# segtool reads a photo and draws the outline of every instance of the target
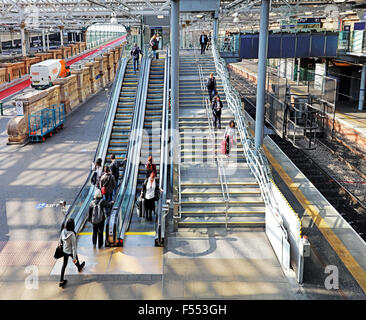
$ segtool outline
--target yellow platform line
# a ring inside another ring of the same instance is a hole
[[[94,233],[92,232],[81,232],[76,235],[81,236],[91,235]],[[105,232],[103,232],[103,235],[105,235]]]
[[[299,202],[300,202],[306,212],[317,226],[320,231],[349,271],[365,293],[366,293],[366,272],[359,264],[347,249],[341,240],[336,235],[320,214],[318,210],[304,195],[278,162],[273,156],[267,147],[263,146],[266,155],[268,159]]]
[[[353,122],[358,124],[361,125],[362,129],[366,129],[366,123],[365,123],[353,118],[352,117],[345,114],[340,113],[336,113],[336,116],[340,119],[344,121],[348,121],[347,120],[352,123]],[[362,134],[359,131],[354,128],[351,128],[355,131],[360,134]],[[347,119],[344,119],[345,118]]]
[[[155,231],[151,231],[153,232],[126,232],[125,235],[148,235],[155,236],[156,232],[155,234]]]

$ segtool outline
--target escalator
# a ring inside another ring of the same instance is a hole
[[[120,93],[118,105],[113,125],[107,153],[105,163],[106,165],[110,165],[111,161],[111,156],[114,152],[117,160],[121,161],[126,157],[129,138],[131,130],[131,126],[135,104],[138,81],[138,70],[136,74],[133,71],[133,63],[131,59],[127,64],[123,82]],[[124,169],[120,168],[120,181],[123,176]]]
[[[161,221],[165,219],[166,214],[162,216],[162,211],[167,212],[162,199],[166,199],[167,170],[168,130],[169,78],[168,73],[169,63],[163,59],[153,60],[146,53],[141,63],[140,79],[138,84],[134,115],[128,149],[128,157],[124,176],[117,199],[106,224],[106,246],[162,246],[164,241],[162,234],[165,229],[161,225]],[[147,221],[137,215],[136,200],[140,195],[142,184],[146,177],[145,163],[149,155],[152,155],[157,168],[160,187],[165,189],[160,200],[157,204],[153,221]],[[162,183],[160,181],[160,158],[164,159]],[[162,143],[165,148],[160,148]]]
[[[111,153],[115,153],[118,160],[122,160],[126,155],[127,146],[131,128],[131,123],[134,112],[134,101],[136,98],[136,89],[139,81],[136,75],[132,74],[132,61],[125,58],[121,58],[118,67],[111,91],[111,95],[109,99],[104,119],[96,152],[95,151],[94,162],[97,158],[101,158],[106,165],[110,164],[110,159]],[[95,188],[91,183],[92,171],[90,171],[85,183],[79,192],[64,218],[61,228],[61,231],[66,221],[71,218],[75,220],[75,231],[79,234],[82,230],[86,231],[90,228],[90,224],[84,229],[88,216],[88,211],[90,203],[93,199]],[[120,177],[123,177],[124,173],[122,170]]]
[[[104,161],[104,165],[111,165],[111,155],[115,154],[117,160],[122,162],[125,157],[127,157],[127,151],[135,107],[136,93],[139,80],[139,74],[137,70],[136,75],[133,70],[133,64],[132,59],[127,62],[125,70],[122,84],[120,88],[120,92],[111,132],[109,140],[108,147]],[[83,232],[92,232],[92,223],[86,222]],[[119,185],[124,176],[124,171],[125,167],[120,167]]]
[[[140,161],[139,165],[136,192],[136,199],[140,195],[143,183],[146,178],[146,174],[145,163],[149,155],[152,156],[157,168],[157,176],[160,180],[160,164],[161,142],[161,132],[163,105],[164,83],[164,75],[165,59],[160,59],[151,61],[145,113],[143,128],[143,137],[140,155]],[[155,236],[155,226],[157,215],[153,216],[153,221],[148,221],[142,217],[138,217],[136,206],[133,212],[128,230],[125,234],[124,243],[124,247],[135,246],[142,243],[146,246],[154,246]]]

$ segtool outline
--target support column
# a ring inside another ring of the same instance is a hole
[[[361,111],[363,110],[364,104],[365,94],[365,90],[366,72],[366,64],[363,64],[362,68],[362,72],[360,86],[360,90],[359,101],[358,110]]]
[[[46,34],[47,38],[47,51],[51,50],[50,49],[49,44],[50,43],[49,38],[49,32],[48,30]]]
[[[300,58],[296,59],[298,60],[297,67],[297,85],[299,85],[300,74],[300,70],[301,62]]]
[[[21,42],[22,56],[25,57],[26,55],[26,51],[25,34],[25,25],[23,22],[20,27],[21,27]]]
[[[216,10],[213,15],[214,19],[213,26],[213,39],[217,41],[218,37],[219,28],[218,13]]]
[[[10,33],[11,43],[11,47],[14,48],[14,33],[13,29],[10,29]]]
[[[259,41],[258,58],[258,70],[256,104],[256,112],[255,135],[255,148],[258,149],[263,143],[264,122],[265,102],[265,93],[266,71],[266,65],[268,42],[268,31],[269,9],[269,0],[262,0],[261,4],[260,27]]]
[[[43,52],[46,52],[46,42],[45,35],[45,31],[46,30],[42,29],[42,44]]]
[[[64,42],[63,35],[64,26],[60,26],[59,29],[60,27],[60,38],[61,46],[64,46]]]
[[[26,50],[26,54],[29,54],[30,53],[31,43],[31,33],[29,31],[25,31],[25,40]]]
[[[178,152],[177,148],[178,142],[177,138],[179,106],[179,45],[180,41],[179,32],[179,8],[180,0],[171,0],[171,9],[170,22],[171,32],[170,36],[171,44],[171,186],[173,186],[173,167],[176,167],[178,162],[177,152]]]

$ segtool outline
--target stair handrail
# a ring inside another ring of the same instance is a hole
[[[228,218],[228,212],[230,200],[225,169],[223,163],[222,158],[217,156],[216,139],[215,134],[213,130],[213,120],[210,112],[209,105],[207,97],[205,98],[204,94],[205,90],[205,83],[201,64],[198,64],[198,68],[203,100],[205,107],[208,120],[209,133],[211,141],[211,145],[215,148],[214,152],[215,158],[217,164],[218,174],[220,182],[222,194],[223,198],[225,202],[225,227],[227,230]]]
[[[243,147],[243,151],[250,169],[259,184],[262,196],[264,200],[266,208],[271,212],[287,236],[287,232],[283,225],[282,217],[279,215],[280,209],[271,188],[272,173],[267,159],[261,146],[256,149],[254,138],[249,130],[250,127],[242,109],[242,104],[240,94],[231,84],[228,70],[226,66],[226,62],[221,58],[217,48],[216,40],[212,40],[212,53],[217,73],[221,77],[228,106],[232,113],[234,114],[239,134]]]
[[[164,67],[164,78],[163,101],[163,105],[161,133],[161,138],[160,167],[160,171],[159,188],[163,190],[162,195],[158,201],[157,212],[157,218],[155,240],[155,245],[163,245],[165,236],[165,218],[167,214],[163,215],[163,206],[166,202],[167,190],[167,180],[168,170],[167,170],[169,146],[168,143],[168,135],[169,119],[168,115],[169,107],[169,81],[170,73],[169,75],[170,67],[169,48],[167,47],[166,51],[166,55]]]

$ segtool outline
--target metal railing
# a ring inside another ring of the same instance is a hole
[[[216,138],[213,128],[213,124],[212,113],[210,112],[210,108],[208,100],[204,95],[205,89],[205,83],[204,76],[202,70],[202,66],[198,63],[198,68],[202,94],[203,103],[205,106],[208,122],[209,132],[211,143],[215,150],[214,151],[215,159],[217,164],[218,174],[220,182],[223,199],[225,203],[225,227],[227,230],[228,218],[228,212],[230,200],[230,196],[228,190],[227,180],[222,158],[217,155]]]
[[[168,142],[169,114],[168,116],[169,108],[169,97],[170,67],[169,48],[167,48],[166,51],[164,78],[163,106],[162,120],[161,141],[160,167],[160,171],[159,188],[163,190],[162,195],[159,200],[158,203],[156,230],[155,241],[155,245],[160,246],[164,244],[165,232],[165,219],[168,212],[166,205],[167,190],[168,186],[167,180],[168,176],[168,160],[169,146]]]
[[[230,82],[229,74],[224,60],[220,56],[215,41],[212,42],[212,51],[217,73],[221,77],[228,106],[235,117],[236,123],[241,141],[243,146],[244,152],[248,165],[257,181],[259,185],[266,208],[272,213],[285,234],[287,235],[287,232],[283,225],[281,216],[279,215],[280,209],[275,199],[273,192],[270,187],[272,176],[271,170],[269,164],[262,147],[255,148],[255,142],[253,137],[249,130],[250,127],[248,122],[244,115],[242,108],[242,104],[240,95]]]
[[[97,148],[93,160],[94,164],[97,158],[105,159],[109,142],[109,138],[112,130],[113,122],[118,102],[120,90],[124,76],[127,63],[127,59],[120,59],[115,78],[112,87],[110,91],[111,93],[101,129]],[[77,233],[81,231],[87,219],[87,211],[90,203],[93,198],[93,194],[95,190],[95,186],[91,184],[92,171],[91,170],[84,184],[77,195],[75,199],[69,208],[67,213],[64,218],[61,228],[61,231],[66,221],[70,218],[74,219],[75,223],[75,230]],[[124,47],[121,52],[121,56],[123,55]]]

